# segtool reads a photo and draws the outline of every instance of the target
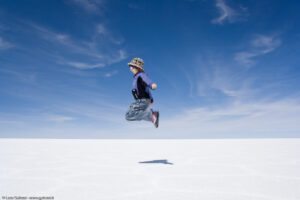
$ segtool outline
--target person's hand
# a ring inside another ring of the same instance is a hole
[[[157,86],[154,82],[151,86],[153,91],[154,90],[158,87]]]
[[[150,101],[148,105],[150,105],[154,104],[153,98],[152,100],[151,98],[151,103]]]

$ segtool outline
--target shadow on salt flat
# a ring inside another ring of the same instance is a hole
[[[166,160],[151,160],[153,161],[148,161],[138,162],[141,164],[166,164],[173,165],[173,163],[171,163]]]

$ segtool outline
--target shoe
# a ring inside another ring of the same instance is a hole
[[[153,113],[152,111],[152,121],[156,129],[157,127],[158,129],[159,121],[159,112],[154,111]]]

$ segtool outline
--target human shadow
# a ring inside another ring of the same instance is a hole
[[[138,163],[143,164],[166,164],[173,165],[173,163],[171,163],[166,160],[153,160],[151,161],[143,161]]]

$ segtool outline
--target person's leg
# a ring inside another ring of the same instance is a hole
[[[136,109],[137,105],[137,101],[135,102],[133,102],[129,107],[125,115],[126,120],[129,121],[135,121],[136,119],[136,111],[137,113]]]
[[[152,112],[149,106],[150,101],[145,99],[140,99],[135,102],[131,104],[125,116],[126,120],[131,121],[141,121],[139,120],[151,121],[152,116]]]
[[[156,129],[157,127],[158,129],[159,123],[159,112],[157,111],[152,111],[152,121]]]

